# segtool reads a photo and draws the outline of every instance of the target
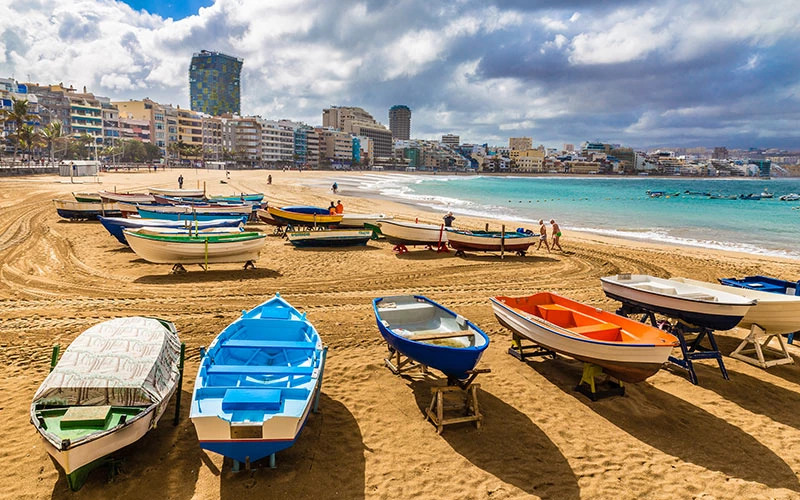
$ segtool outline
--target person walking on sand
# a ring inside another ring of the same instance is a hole
[[[448,212],[443,218],[445,227],[452,227],[452,224],[455,219],[452,212]]]
[[[343,205],[341,201],[342,200],[337,200],[336,210],[336,214],[342,214],[343,212]]]
[[[184,180],[182,174],[180,174],[178,178],[179,189],[183,189],[183,184]]]
[[[272,178],[271,174],[269,174],[267,180],[267,184],[270,185],[272,184]]]
[[[335,195],[338,191],[338,184],[335,182],[334,182],[331,188],[332,191]]]
[[[543,220],[539,220],[540,228],[539,227],[540,235],[539,242],[537,248],[538,252],[543,242],[547,250],[550,254],[550,247],[547,241],[547,235],[546,228],[545,224]]]
[[[552,229],[552,247],[554,250],[557,246],[558,250],[564,252],[560,245],[559,240],[561,236],[560,226],[551,218],[550,222]]]

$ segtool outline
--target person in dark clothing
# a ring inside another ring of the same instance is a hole
[[[452,224],[455,219],[452,212],[448,212],[443,218],[445,227],[452,227]]]
[[[184,180],[182,174],[180,174],[178,178],[179,189],[181,189],[183,188],[183,184]]]

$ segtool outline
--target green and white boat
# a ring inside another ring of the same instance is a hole
[[[169,321],[144,317],[128,317],[110,320],[91,327],[75,339],[36,392],[31,405],[30,420],[43,439],[46,449],[57,465],[64,470],[70,489],[77,490],[82,486],[91,470],[102,464],[108,455],[138,440],[158,423],[179,383],[180,342],[174,325]]]

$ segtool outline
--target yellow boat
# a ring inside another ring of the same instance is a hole
[[[343,215],[341,214],[332,215],[321,213],[309,213],[292,211],[270,206],[267,212],[277,221],[285,225],[300,226],[323,226],[325,227],[341,223]],[[324,209],[317,209],[314,211],[324,211]]]

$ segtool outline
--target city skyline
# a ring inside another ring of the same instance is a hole
[[[743,1],[721,7],[695,2],[669,2],[655,7],[638,1],[612,5],[579,1],[529,7],[523,2],[466,3],[444,7],[413,2],[384,6],[329,2],[323,4],[272,4],[245,1],[191,2],[193,16],[166,18],[116,2],[81,1],[66,7],[49,0],[33,5],[18,1],[0,8],[0,73],[24,81],[72,84],[118,100],[148,98],[189,108],[186,74],[191,54],[204,48],[236,55],[247,61],[242,73],[242,113],[318,123],[319,111],[329,105],[360,106],[380,118],[398,101],[414,109],[414,138],[431,139],[450,133],[461,136],[463,142],[502,143],[509,137],[528,136],[548,146],[596,139],[638,147],[681,146],[774,147],[797,150],[800,119],[797,43],[800,7],[790,2],[761,5]],[[131,2],[136,7],[155,9],[152,2]],[[169,13],[169,3],[157,9]]]

